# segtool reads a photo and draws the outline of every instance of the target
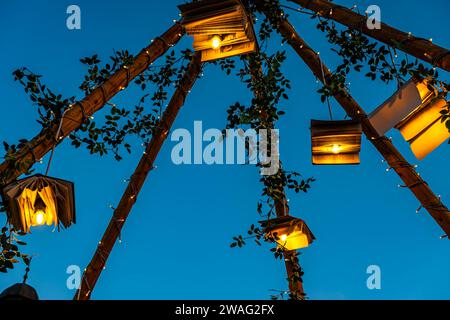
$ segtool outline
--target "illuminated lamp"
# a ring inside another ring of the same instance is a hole
[[[253,52],[258,49],[257,42],[251,18],[247,14],[245,7],[240,0],[204,0],[178,6],[181,12],[183,28],[187,34],[193,36],[194,40],[193,46],[195,51],[200,51],[202,62],[210,61]]]
[[[362,129],[361,124],[357,121],[352,120],[336,121],[328,121],[312,120],[311,125],[312,163],[315,165],[339,165],[360,164],[360,159],[359,155],[361,148],[361,141]]]
[[[67,228],[76,222],[74,196],[74,184],[71,182],[37,174],[12,183],[3,188],[2,193],[3,201],[7,210],[8,222],[18,231],[29,233],[31,227],[48,226],[55,226]]]
[[[306,224],[303,220],[290,216],[282,216],[282,217],[260,222],[265,234],[266,239],[276,242],[278,247],[290,251],[296,250],[308,247],[308,246],[316,239]]]

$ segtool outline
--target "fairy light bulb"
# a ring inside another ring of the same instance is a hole
[[[220,36],[218,35],[214,35],[216,36],[213,36],[211,40],[211,44],[213,49],[219,49],[221,46],[222,40]]]
[[[283,235],[282,234],[280,238],[284,243],[287,239],[287,235],[285,234],[284,234]]]

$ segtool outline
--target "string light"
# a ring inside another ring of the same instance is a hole
[[[420,210],[424,207],[422,205],[420,206],[416,209],[416,214],[419,214]]]

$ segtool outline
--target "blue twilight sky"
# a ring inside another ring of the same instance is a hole
[[[289,47],[281,48],[276,38],[271,49],[287,49],[288,59],[284,69],[292,84],[289,101],[284,103],[287,114],[279,123],[281,134],[281,155],[286,168],[318,179],[307,195],[291,195],[291,214],[305,219],[318,240],[300,256],[305,271],[304,284],[310,299],[450,299],[450,242],[438,239],[443,233],[427,212],[414,213],[419,203],[408,190],[397,188],[400,181],[394,172],[387,173],[381,157],[367,140],[363,141],[362,162],[360,166],[313,167],[310,162],[309,119],[327,119],[327,110],[316,93],[318,85],[310,72]],[[256,205],[261,189],[257,168],[249,166],[175,166],[169,158],[174,143],[167,141],[157,161],[158,168],[151,173],[123,231],[123,243],[116,246],[93,294],[95,299],[267,299],[271,289],[286,289],[284,264],[274,260],[267,247],[261,248],[251,244],[241,250],[228,248],[233,235],[244,233],[249,225],[257,221]],[[11,72],[23,65],[44,76],[44,80],[53,90],[68,96],[81,94],[78,89],[84,70],[78,59],[96,53],[105,58],[115,49],[127,49],[135,53],[167,29],[178,16],[177,0],[120,0],[70,1],[31,0],[25,1],[0,0],[0,84],[1,103],[0,139],[13,143],[22,138],[32,138],[39,130],[36,112],[18,84],[13,82]],[[44,299],[71,299],[74,292],[66,288],[66,268],[71,265],[87,266],[112,214],[109,204],[116,205],[125,187],[123,180],[130,176],[142,153],[142,147],[135,146],[133,154],[119,163],[108,157],[91,156],[84,149],[74,150],[67,140],[56,152],[51,175],[74,181],[76,185],[78,224],[60,233],[53,233],[48,229],[37,229],[25,239],[30,243],[24,251],[35,254],[29,281]],[[192,129],[195,120],[202,120],[204,128],[224,128],[226,121],[226,108],[237,101],[248,102],[251,96],[237,78],[227,77],[216,67],[208,66],[192,91],[174,127]],[[450,47],[448,20],[450,0],[412,1],[365,0],[356,2],[362,12],[372,3],[381,6],[383,21],[403,30],[428,38],[445,47]],[[449,146],[444,145],[419,164],[398,132],[391,131],[394,143],[412,163],[418,163],[420,173],[448,205],[450,201],[448,165]],[[393,93],[396,84],[386,86],[355,75],[351,80],[351,92],[366,111],[371,111]],[[338,62],[328,49],[328,45],[308,16],[292,12],[291,19],[297,30],[321,55],[331,68]],[[82,12],[82,31],[69,31],[66,27],[66,8],[72,4],[80,5]],[[382,272],[382,290],[369,291],[366,286],[368,265],[379,265]],[[0,290],[22,279],[23,265],[0,278]],[[134,104],[139,96],[134,91],[121,93],[114,102]],[[332,101],[337,119],[344,117],[336,102]],[[178,45],[179,50],[191,45],[191,39],[186,38]],[[351,7],[356,1],[340,0],[341,4]],[[34,166],[38,172],[43,172],[47,158],[43,164]],[[442,71],[445,80],[449,75]]]

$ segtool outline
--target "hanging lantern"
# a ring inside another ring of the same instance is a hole
[[[283,248],[288,251],[296,250],[308,247],[308,246],[316,239],[306,224],[303,220],[290,216],[284,216],[278,218],[260,222],[262,227],[264,230],[266,239],[274,240],[277,243],[278,247]]]
[[[447,104],[446,100],[440,97],[438,91],[425,80],[418,80],[414,78],[409,81],[389,99],[372,113],[369,118],[371,123],[380,135],[384,135],[388,131],[394,127],[399,130],[406,141],[410,143],[411,148],[415,156],[420,160],[422,160],[444,142],[450,138],[450,134],[445,124],[441,121],[443,116],[440,112]]]
[[[18,283],[4,290],[0,295],[0,300],[39,300],[38,295],[35,289],[32,287],[24,283]]]
[[[369,117],[370,121],[380,136],[384,135],[393,128],[407,116],[417,108],[428,103],[437,93],[434,88],[429,86],[425,80],[420,81],[413,78],[407,82],[391,97],[379,107],[370,114]]]
[[[34,175],[7,185],[2,191],[3,201],[7,207],[8,221],[16,230],[29,233],[31,227],[43,226],[45,225],[49,226],[53,225],[59,227],[61,223],[67,229],[71,224],[76,222],[75,214],[74,193],[74,186],[72,182],[40,175]]]
[[[442,120],[443,115],[440,113],[447,104],[447,100],[440,98],[435,98],[428,104],[418,108],[399,123],[396,127],[401,133],[405,140],[410,143],[411,150],[419,160],[423,160],[426,156],[432,152],[444,142],[450,138],[450,133],[446,125]]]
[[[349,164],[360,164],[360,159],[359,155],[361,148],[361,141],[362,129],[361,124],[357,121],[352,120],[336,121],[329,121],[311,120],[312,148],[312,163],[315,165],[326,165]]]
[[[201,51],[203,62],[234,56],[257,51],[257,43],[251,19],[247,14],[244,6],[240,0],[204,0],[197,2],[181,5],[179,7],[183,18],[182,22],[186,33],[194,37],[194,51]]]

